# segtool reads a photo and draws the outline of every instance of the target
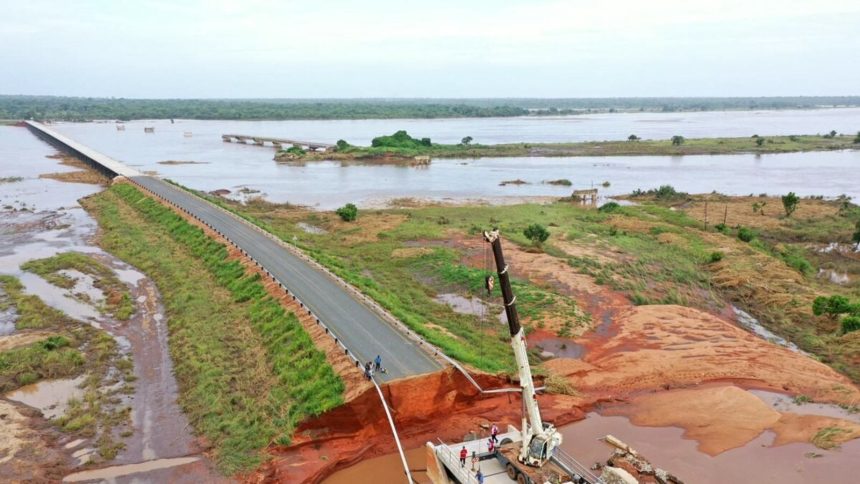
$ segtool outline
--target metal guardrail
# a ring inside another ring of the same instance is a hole
[[[441,442],[440,445],[435,446],[437,456],[443,463],[448,470],[459,480],[460,484],[477,484],[478,482],[477,478],[463,467],[461,466],[459,458],[455,454],[448,446]]]

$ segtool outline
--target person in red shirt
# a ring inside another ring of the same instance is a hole
[[[495,449],[495,444],[492,438],[491,437],[488,441],[488,452],[493,453]]]
[[[466,448],[467,447],[463,446],[460,452],[460,457],[461,467],[465,467],[466,458],[468,453]]]

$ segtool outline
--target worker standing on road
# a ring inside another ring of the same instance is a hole
[[[499,430],[496,424],[492,422],[491,431],[491,440],[496,443],[498,443],[497,437]]]
[[[466,458],[468,453],[466,448],[467,447],[463,446],[460,452],[460,456],[461,468],[465,467]]]
[[[365,377],[369,380],[373,379],[372,378],[372,362],[368,361],[365,365]]]
[[[381,362],[382,360],[380,355],[377,355],[374,361],[375,365],[375,370],[377,371],[381,371],[382,369]]]

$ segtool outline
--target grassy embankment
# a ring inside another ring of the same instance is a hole
[[[708,230],[704,230],[702,222],[683,211],[696,206],[685,194],[675,194],[666,198],[640,197],[642,205],[599,210],[563,203],[493,207],[426,207],[362,212],[355,223],[342,222],[336,215],[255,200],[245,205],[222,200],[217,201],[287,241],[296,243],[312,256],[375,299],[411,327],[458,359],[490,371],[504,369],[507,360],[502,328],[481,322],[479,317],[457,314],[432,298],[442,292],[479,293],[482,271],[475,268],[483,256],[462,242],[467,238],[478,239],[479,230],[498,225],[505,237],[527,251],[534,250],[521,231],[533,222],[547,226],[552,235],[542,248],[550,256],[569,265],[572,271],[592,276],[594,281],[626,294],[634,304],[678,304],[721,313],[730,301],[753,314],[766,326],[855,380],[860,382],[860,332],[841,334],[835,321],[811,314],[811,303],[816,295],[835,293],[858,296],[857,285],[839,286],[817,276],[799,260],[807,257],[812,268],[820,262],[806,246],[813,241],[849,241],[857,208],[840,216],[834,202],[804,200],[792,219],[780,219],[779,228],[764,233],[750,244],[737,239],[737,228],[714,229],[714,205]],[[536,327],[541,320],[552,317],[566,319],[575,334],[582,320],[568,311],[576,303],[556,283],[519,279],[515,288],[527,324]],[[297,225],[300,221],[326,230],[321,234],[306,233]],[[814,205],[829,207],[826,218],[803,207]],[[792,243],[770,242],[768,233]]]
[[[511,157],[535,156],[550,157],[573,156],[616,156],[734,154],[755,153],[759,154],[854,149],[860,148],[857,137],[850,135],[818,135],[727,138],[708,138],[686,139],[680,144],[673,144],[672,140],[602,141],[570,143],[528,143],[485,145],[467,143],[455,144],[443,144],[433,143],[428,139],[416,139],[401,131],[391,136],[381,136],[374,139],[371,147],[362,147],[339,143],[334,152],[306,152],[295,147],[279,151],[274,158],[280,162],[326,160],[393,162],[414,161],[416,157],[445,158]]]
[[[295,423],[341,404],[343,384],[292,313],[286,311],[265,292],[258,275],[249,276],[239,261],[228,259],[227,249],[165,207],[147,197],[130,185],[120,184],[84,200],[83,204],[97,219],[102,230],[100,246],[138,267],[155,281],[161,292],[168,317],[169,345],[180,390],[180,402],[196,432],[207,439],[214,447],[214,457],[221,471],[229,474],[253,468],[264,458],[260,450],[272,442],[289,444]]]
[[[65,414],[53,421],[62,431],[86,438],[94,438],[101,458],[111,460],[124,445],[116,439],[115,434],[130,432],[130,408],[122,406],[118,398],[118,393],[131,393],[134,389],[129,383],[134,380],[131,360],[119,354],[116,342],[108,333],[72,319],[61,312],[47,305],[37,296],[24,294],[22,284],[13,276],[0,276],[0,288],[7,298],[0,304],[13,307],[17,314],[16,329],[20,334],[38,330],[39,337],[32,343],[0,352],[0,393],[45,379],[68,378],[86,374],[82,387],[84,392],[82,397],[70,400]]]
[[[111,269],[92,257],[78,252],[66,252],[47,258],[27,261],[21,268],[39,275],[54,285],[66,289],[73,289],[77,283],[77,279],[61,271],[74,270],[93,277],[94,286],[103,292],[105,298],[104,303],[98,306],[98,310],[104,314],[110,314],[118,320],[128,320],[134,312],[134,305],[131,299],[128,288],[116,275]],[[77,293],[72,296],[85,303],[92,304],[87,295]]]

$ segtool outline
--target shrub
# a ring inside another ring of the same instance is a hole
[[[743,241],[748,243],[752,241],[755,237],[755,233],[751,229],[744,227],[740,227],[738,230],[738,238]]]
[[[852,237],[852,241],[857,244],[860,245],[860,220],[858,220],[855,225],[855,231]]]
[[[634,134],[631,134],[627,139],[632,142],[637,141],[639,141],[641,138]],[[860,133],[858,133],[858,137],[860,137]]]
[[[678,135],[676,135],[671,138],[671,142],[673,146],[678,146],[682,145],[685,141],[685,137]]]
[[[789,138],[789,140],[793,142],[797,142],[800,141],[800,137],[796,135],[790,135]]]
[[[760,147],[761,146],[764,144],[765,140],[765,139],[760,137],[755,139],[757,140],[755,141],[756,145]]]
[[[847,297],[840,295],[832,295],[828,297],[820,296],[815,298],[812,306],[813,314],[820,316],[826,314],[831,317],[835,317],[837,315],[851,312],[855,310],[855,306],[851,305],[850,301]]]
[[[611,201],[604,204],[598,208],[598,212],[607,213],[611,213],[616,211],[620,209],[621,205],[616,202]]]
[[[474,139],[470,136],[467,136],[461,139],[461,145],[466,146],[470,144],[473,140]]]
[[[336,210],[336,214],[340,216],[343,221],[350,222],[356,220],[358,214],[358,210],[356,206],[352,203],[348,203],[342,207],[341,207]]]
[[[46,350],[50,351],[58,349],[69,345],[69,341],[62,336],[54,335],[40,342],[40,345]]]
[[[728,233],[728,227],[723,223],[719,223],[714,226],[714,228],[718,231],[722,233]]]
[[[550,233],[543,225],[537,224],[531,224],[523,231],[523,235],[533,242],[535,245],[539,245],[546,241],[549,237]]]
[[[857,135],[853,141],[854,144],[860,144],[860,131],[858,131]]]
[[[787,217],[789,217],[793,214],[797,207],[799,203],[800,199],[794,192],[790,192],[790,193],[781,197],[782,201],[785,211]]]
[[[351,146],[349,143],[342,139],[339,139],[336,143],[336,150],[339,151],[344,151],[350,148]]]
[[[841,324],[842,334],[847,333],[855,331],[860,330],[860,316],[851,315],[843,318]]]
[[[715,251],[710,254],[709,259],[710,263],[715,263],[721,261],[723,258],[723,253],[718,251]]]
[[[289,148],[285,150],[285,152],[295,156],[300,157],[304,156],[307,152],[299,146],[294,145]]]

